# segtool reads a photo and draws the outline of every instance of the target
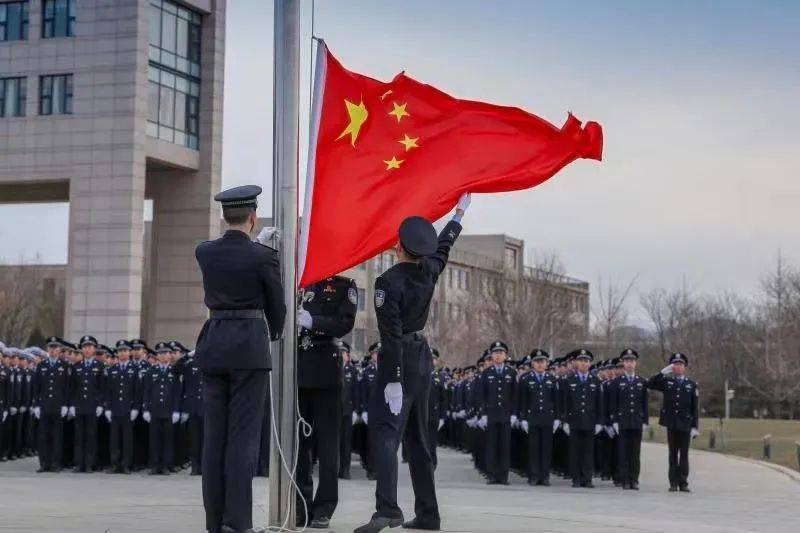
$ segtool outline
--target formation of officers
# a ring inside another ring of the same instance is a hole
[[[39,472],[57,472],[69,467],[75,472],[106,471],[110,473],[129,474],[133,471],[148,468],[151,474],[169,474],[189,467],[193,476],[201,473],[203,421],[202,378],[192,352],[179,342],[159,342],[151,349],[142,339],[120,340],[112,348],[99,343],[94,337],[87,335],[74,344],[57,337],[49,337],[44,348],[32,347],[22,350],[0,344],[2,355],[0,367],[0,462],[39,454]]]

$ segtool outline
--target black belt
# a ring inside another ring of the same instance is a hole
[[[263,309],[252,309],[230,310],[227,309],[223,310],[210,310],[210,319],[226,320],[243,319],[264,319],[265,317]]]
[[[422,331],[412,332],[403,334],[402,339],[404,341],[421,341],[425,339],[424,335],[423,335]]]

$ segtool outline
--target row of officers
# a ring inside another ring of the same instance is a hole
[[[201,475],[203,431],[203,378],[192,352],[178,341],[160,342],[151,349],[143,339],[119,340],[113,348],[98,343],[94,337],[87,335],[74,344],[58,337],[48,338],[44,349],[33,347],[24,350],[0,345],[0,462],[38,455],[40,472],[57,472],[69,467],[76,472],[107,471],[111,473],[129,474],[133,471],[149,468],[151,474],[167,475],[189,467],[192,475]],[[268,453],[266,444],[259,458],[259,475],[267,475]]]

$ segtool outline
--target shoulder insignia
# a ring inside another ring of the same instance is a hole
[[[377,308],[381,308],[383,305],[385,301],[385,291],[380,289],[376,289],[378,290],[375,290],[374,301],[376,309]]]
[[[358,293],[356,289],[352,287],[351,287],[349,288],[348,289],[348,299],[353,305],[357,305],[358,303]]]

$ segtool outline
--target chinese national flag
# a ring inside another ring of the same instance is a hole
[[[399,225],[406,216],[420,215],[434,222],[449,212],[464,192],[487,193],[527,189],[540,184],[577,158],[602,159],[602,129],[595,121],[584,125],[570,114],[561,129],[521,109],[457,99],[401,73],[387,84],[345,69],[320,41],[317,55],[305,206],[299,256],[300,286],[305,287],[373,257],[396,243]]]

